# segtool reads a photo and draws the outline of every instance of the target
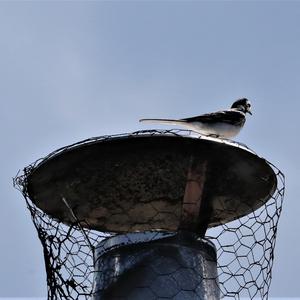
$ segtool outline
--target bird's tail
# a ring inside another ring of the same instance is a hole
[[[156,123],[165,124],[178,125],[182,125],[186,122],[182,120],[168,119],[140,119],[139,122]]]

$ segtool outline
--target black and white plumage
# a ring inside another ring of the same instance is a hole
[[[235,100],[230,109],[206,114],[194,117],[176,120],[177,119],[141,119],[140,122],[160,123],[167,124],[182,126],[186,127],[199,133],[205,135],[209,136],[213,136],[221,138],[231,138],[237,135],[241,129],[244,125],[246,120],[246,112],[252,115],[251,110],[251,104],[249,100],[245,98]]]

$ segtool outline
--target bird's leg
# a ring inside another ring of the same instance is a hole
[[[237,143],[239,145],[240,145],[248,149],[250,149],[246,144],[239,142],[234,142]]]
[[[206,136],[210,137],[219,138],[220,136],[216,134],[210,134]]]

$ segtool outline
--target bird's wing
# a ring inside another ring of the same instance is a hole
[[[245,116],[242,112],[231,110],[223,110],[225,111],[220,111],[212,113],[204,114],[199,116],[188,118],[182,119],[182,121],[185,121],[189,123],[191,122],[212,123],[221,122],[236,125],[243,123],[245,120]]]

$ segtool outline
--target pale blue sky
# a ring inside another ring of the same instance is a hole
[[[300,226],[298,181],[300,164],[299,157],[300,59],[300,2],[270,2],[239,1],[191,2],[184,1],[98,2],[58,1],[6,2],[0,3],[0,95],[1,105],[0,116],[2,140],[0,182],[2,205],[0,212],[1,244],[0,296],[45,296],[46,288],[42,250],[21,195],[12,188],[12,178],[19,169],[57,148],[93,136],[126,132],[149,128],[136,122],[140,117],[187,117],[227,107],[238,97],[248,97],[253,103],[253,116],[249,117],[244,129],[236,139],[246,144],[279,167],[287,175],[287,190],[282,218],[280,222],[271,290],[271,296],[299,297],[299,263],[300,243],[298,239]]]

